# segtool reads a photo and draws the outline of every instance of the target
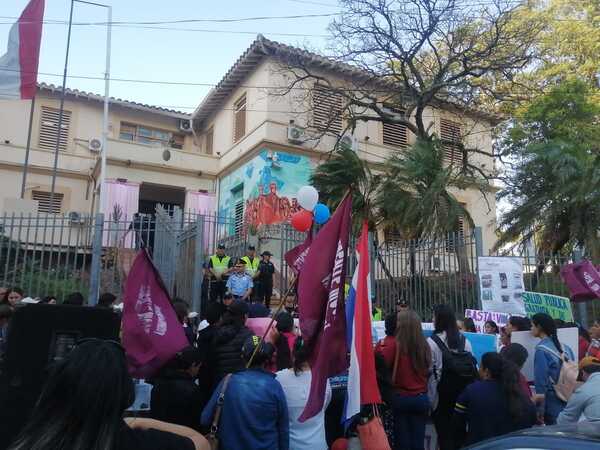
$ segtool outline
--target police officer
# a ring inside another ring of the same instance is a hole
[[[230,271],[233,265],[233,262],[230,256],[225,255],[225,246],[220,243],[217,247],[216,253],[209,258],[208,268],[211,275],[210,292],[210,296],[211,302],[215,302],[218,300],[222,300],[226,292],[226,282]]]
[[[258,272],[259,260],[256,256],[256,250],[254,246],[249,246],[245,256],[241,258],[246,264],[246,272],[254,281],[258,276]]]
[[[270,308],[270,302],[273,291],[273,276],[276,269],[270,259],[272,255],[269,251],[264,251],[261,255],[262,259],[258,266],[258,296],[260,301],[264,303],[267,308]]]

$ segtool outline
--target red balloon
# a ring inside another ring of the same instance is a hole
[[[291,218],[291,224],[297,231],[304,232],[308,231],[311,228],[313,220],[313,214],[309,211],[305,210],[301,210],[301,211],[294,213]]]

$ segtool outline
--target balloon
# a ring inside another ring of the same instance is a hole
[[[302,186],[298,192],[298,202],[300,206],[308,211],[312,211],[318,203],[319,195],[317,191],[314,187],[310,186]]]
[[[311,228],[313,220],[313,214],[309,211],[303,210],[293,214],[291,218],[291,224],[297,231],[304,232],[308,231]]]
[[[313,211],[314,217],[315,222],[320,225],[325,223],[329,220],[330,216],[330,211],[328,207],[324,204],[320,203],[318,203],[315,207]]]

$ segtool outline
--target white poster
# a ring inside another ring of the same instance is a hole
[[[533,381],[534,375],[534,365],[535,347],[540,341],[540,339],[533,337],[530,331],[511,332],[511,343],[518,343],[524,346],[528,352],[528,357],[522,369],[522,373],[526,377],[528,381]],[[568,346],[573,352],[575,357],[575,361],[578,361],[578,328],[563,328],[557,330],[560,343]]]
[[[482,310],[515,315],[525,316],[526,313],[522,297],[524,290],[522,259],[518,257],[478,257],[479,275],[479,281]]]

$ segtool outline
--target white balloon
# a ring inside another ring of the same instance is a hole
[[[301,207],[309,211],[313,210],[317,204],[319,200],[319,196],[318,192],[314,187],[310,186],[303,186],[298,192],[298,202]]]

